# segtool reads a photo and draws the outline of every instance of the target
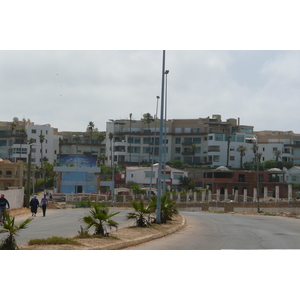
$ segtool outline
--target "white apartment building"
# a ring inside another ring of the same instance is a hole
[[[246,154],[243,158],[243,162],[250,161],[252,162],[254,158],[253,152],[247,143],[247,139],[256,137],[253,133],[253,126],[241,125],[239,119],[229,119],[223,122],[220,115],[213,115],[212,117],[193,119],[172,119],[163,124],[164,131],[163,138],[164,149],[163,156],[163,160],[167,162],[174,160],[180,160],[185,163],[192,165],[194,164],[210,166],[222,166],[227,165],[227,161],[228,137],[230,136],[228,163],[229,166],[238,168],[240,163],[240,154],[236,149],[241,145],[245,146],[247,150]],[[134,120],[122,119],[107,122],[106,135],[106,144],[107,164],[110,165],[114,156],[114,162],[119,164],[140,165],[146,162],[152,162],[152,154],[154,163],[159,161],[159,136],[160,120],[156,119],[148,123],[143,120]]]
[[[296,164],[300,164],[300,134],[296,134],[292,131],[273,131],[268,130],[264,131],[259,131],[255,133],[258,139],[259,150],[262,154],[262,161],[273,160],[277,159],[274,153],[276,151],[280,151],[281,153],[277,161],[288,162],[292,162]]]
[[[158,181],[158,164],[154,164],[152,168],[150,167],[126,167],[126,183],[130,182],[134,182],[138,184],[142,187],[150,187],[151,183],[151,177],[152,179],[152,187],[157,187]],[[189,172],[166,166],[166,171],[162,170],[162,181],[165,177],[166,187],[170,190],[175,189],[179,186],[181,177],[187,177]]]
[[[32,145],[32,163],[37,164],[35,165],[41,166],[41,162],[42,158],[47,158],[47,161],[52,164],[56,163],[57,157],[59,153],[59,139],[61,137],[58,133],[57,129],[52,127],[48,124],[43,125],[26,125],[27,140],[33,139],[34,143]],[[40,142],[40,138],[41,136],[45,137],[43,143]],[[29,145],[26,146],[29,147]]]
[[[35,125],[34,123],[24,119],[20,121],[18,118],[14,118],[12,122],[0,122],[0,158],[4,159],[8,159],[14,162],[21,160],[27,163],[30,149],[29,140],[33,139],[34,143],[32,145],[32,162],[38,166],[41,166],[41,159],[46,157],[48,162],[52,164],[56,162],[57,156],[59,152],[59,137],[57,129],[52,127],[48,124],[42,125]],[[39,135],[43,135],[45,139],[41,146]]]

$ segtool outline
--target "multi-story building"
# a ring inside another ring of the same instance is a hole
[[[130,182],[134,182],[138,183],[142,187],[150,187],[152,182],[153,187],[158,187],[158,179],[159,175],[158,168],[158,164],[154,164],[153,168],[149,167],[126,167],[126,183]],[[178,189],[180,182],[181,178],[189,176],[187,171],[172,168],[166,165],[166,170],[162,170],[161,178],[166,181],[166,187],[170,190]]]
[[[229,119],[223,122],[220,115],[213,115],[212,118],[186,119],[176,119],[168,120],[163,126],[164,129],[163,140],[166,149],[163,155],[165,161],[180,160],[185,163],[212,166],[219,166],[226,165],[238,168],[240,165],[240,154],[236,149],[241,145],[245,146],[247,150],[243,158],[243,162],[250,161],[252,162],[254,158],[253,152],[246,141],[249,139],[255,139],[253,132],[253,126],[241,125],[239,119]],[[107,162],[110,166],[112,161],[112,156],[114,156],[114,162],[119,164],[138,165],[143,163],[152,161],[152,154],[156,163],[159,158],[159,136],[160,120],[154,119],[148,123],[146,120],[134,120],[122,119],[107,121],[106,136],[107,143],[106,144]]]
[[[264,130],[266,131],[260,131],[254,132],[257,136],[259,148],[259,152],[262,153],[261,161],[274,160],[278,159],[279,161],[288,162],[292,162],[295,164],[300,164],[300,134],[296,134],[292,131],[270,131]],[[280,151],[277,154],[280,154],[277,159],[276,156],[276,151]]]
[[[46,158],[47,161],[52,164],[56,163],[57,156],[59,151],[59,139],[60,137],[57,129],[52,127],[48,124],[42,125],[35,125],[34,123],[24,119],[21,122],[18,118],[14,118],[12,122],[0,122],[0,157],[4,159],[8,159],[14,162],[20,160],[27,162],[30,149],[28,142],[31,138],[33,142],[32,147],[32,162],[38,166],[41,166],[41,160]],[[40,137],[43,136],[43,143],[40,142]]]
[[[92,136],[88,129],[84,132],[61,132],[59,133],[61,137],[60,143],[59,150],[60,155],[83,155],[91,158],[91,162],[99,160],[105,159],[106,155],[105,151],[106,147],[105,132],[98,132],[97,130],[93,131]]]
[[[24,162],[20,161],[16,162],[12,162],[9,160],[0,158],[0,190],[6,190],[13,187],[18,188],[23,187],[25,183],[25,169]]]

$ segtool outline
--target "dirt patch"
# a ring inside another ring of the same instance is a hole
[[[21,246],[20,247],[21,250],[113,250],[126,248],[128,247],[161,237],[179,230],[184,227],[184,218],[180,215],[176,215],[173,219],[166,224],[155,224],[151,227],[147,228],[129,227],[123,228],[119,230],[110,232],[110,237],[101,238],[97,238],[77,239],[75,240],[82,244],[81,246],[77,245],[43,245]]]

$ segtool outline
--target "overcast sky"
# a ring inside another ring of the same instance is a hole
[[[143,50],[133,51],[124,50],[112,51],[47,51],[43,50],[29,51],[4,51],[0,52],[0,91],[1,103],[5,103],[0,112],[0,121],[12,121],[13,117],[30,119],[36,124],[48,123],[62,131],[84,131],[91,120],[99,130],[104,130],[107,119],[128,118],[131,112],[134,119],[140,119],[144,113],[156,114],[156,96],[161,96],[162,51],[147,51]],[[169,71],[167,90],[167,119],[204,117],[220,114],[223,120],[240,117],[241,124],[254,126],[255,130],[290,130],[300,134],[299,122],[300,70],[300,51],[246,51],[166,50],[166,67]]]

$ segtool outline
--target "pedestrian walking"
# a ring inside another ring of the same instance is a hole
[[[36,195],[34,195],[34,196],[31,200],[29,206],[30,204],[32,215],[33,216],[35,217],[36,215],[39,204],[39,202]]]
[[[5,197],[4,194],[1,194],[0,199],[0,222],[4,222],[5,221],[5,217],[6,207],[7,205],[8,209],[10,209],[10,205],[8,201]]]
[[[46,213],[46,209],[48,204],[48,200],[46,196],[46,194],[44,194],[44,196],[41,200],[42,209],[43,213],[43,217],[45,217]]]

